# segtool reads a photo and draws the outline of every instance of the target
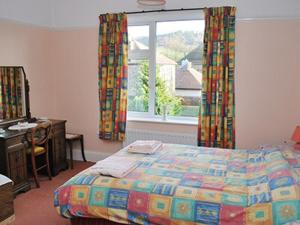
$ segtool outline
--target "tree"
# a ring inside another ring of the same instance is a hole
[[[149,92],[149,66],[147,62],[143,60],[139,65],[138,73],[136,79],[136,81],[133,87],[135,95],[129,102],[128,109],[131,111],[148,112]],[[159,72],[159,68],[157,66],[156,77],[156,87],[155,110],[155,115],[163,115],[163,106],[167,104],[168,110],[170,115],[178,115],[182,110],[182,98],[174,96],[172,94],[167,86],[165,81],[161,77]]]

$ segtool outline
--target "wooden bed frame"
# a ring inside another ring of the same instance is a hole
[[[105,219],[95,218],[83,218],[77,217],[70,220],[72,225],[125,225],[111,221]]]

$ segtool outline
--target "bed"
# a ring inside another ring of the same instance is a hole
[[[107,176],[95,175],[89,175],[88,169],[73,177],[55,191],[54,205],[60,215],[71,220],[73,225],[93,224],[97,225],[104,224],[160,224],[165,225],[228,224],[232,225],[249,224],[279,225],[294,221],[300,220],[300,156],[288,148],[284,149],[254,150],[233,150],[197,147],[171,144],[164,144],[162,150],[152,155],[132,154],[127,152],[126,148],[116,153],[118,156],[135,157],[139,163],[138,167],[124,178],[119,179]]]

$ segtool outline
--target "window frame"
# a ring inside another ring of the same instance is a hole
[[[191,20],[204,20],[204,14],[202,10],[189,12],[191,11],[174,12],[154,13],[138,14],[132,15],[128,15],[128,26],[149,26],[149,50],[141,50],[145,52],[145,56],[149,55],[148,56],[147,60],[149,60],[149,93],[148,112],[143,112],[127,111],[127,120],[132,121],[159,122],[157,123],[165,122],[169,123],[182,124],[193,125],[198,123],[198,117],[171,116],[168,115],[166,121],[163,120],[163,116],[159,115],[155,115],[155,95],[156,90],[155,86],[156,76],[156,52],[157,35],[156,30],[158,21],[159,22],[186,21]],[[142,54],[136,53],[138,55]],[[144,56],[144,54],[141,55]]]

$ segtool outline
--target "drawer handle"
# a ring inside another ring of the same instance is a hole
[[[22,143],[18,143],[13,145],[8,146],[8,149],[18,148],[22,146],[24,146],[24,144]]]

